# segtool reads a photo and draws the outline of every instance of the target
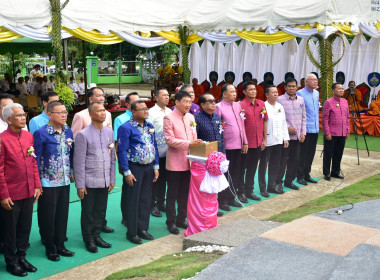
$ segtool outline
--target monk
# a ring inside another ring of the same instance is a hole
[[[193,78],[192,80],[192,84],[194,91],[195,94],[195,98],[194,103],[198,104],[198,98],[202,95],[203,95],[204,91],[204,90],[203,86],[198,84],[198,80],[197,78]]]
[[[365,109],[361,107],[360,104],[362,100],[362,95],[360,91],[360,90],[355,88],[355,81],[351,81],[348,83],[348,87],[350,87],[344,91],[343,98],[345,98],[348,102],[349,107],[349,111],[352,112],[358,111],[359,112],[364,110]],[[355,98],[354,96],[350,94],[350,88],[354,88],[354,92]],[[354,97],[356,100],[356,101],[354,104]],[[355,109],[355,104],[356,103],[356,107]]]
[[[377,95],[377,100],[373,102],[370,103],[369,112],[368,110],[368,115],[379,116],[380,116],[380,90]]]
[[[305,78],[302,78],[300,81],[300,87],[297,89],[299,90],[305,87]]]
[[[221,98],[221,87],[217,85],[216,80],[211,80],[212,87],[210,88],[209,93],[211,93],[215,99],[215,100],[219,101]]]
[[[263,86],[257,85],[257,79],[253,78],[255,79],[252,79],[252,81],[254,84],[256,88],[256,98],[261,100],[264,101],[266,100],[265,94],[264,92],[265,88]]]

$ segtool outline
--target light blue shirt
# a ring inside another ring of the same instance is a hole
[[[126,122],[131,119],[132,115],[132,112],[128,110],[126,110],[125,113],[124,113],[117,117],[114,121],[114,132],[115,140],[119,139],[118,138],[117,136],[118,130],[119,127]]]
[[[41,114],[34,117],[30,120],[29,125],[30,132],[33,134],[40,128],[45,125],[49,122],[49,118],[45,112],[44,110]]]
[[[298,91],[297,90],[297,95],[303,97],[305,105],[306,113],[306,133],[318,133],[319,131],[319,92],[316,90],[314,88],[312,92],[308,89],[305,86],[304,88]]]

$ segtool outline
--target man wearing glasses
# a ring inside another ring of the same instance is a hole
[[[22,277],[27,275],[27,272],[35,272],[38,270],[26,260],[26,252],[28,248],[29,238],[32,222],[33,203],[37,201],[41,193],[41,185],[39,179],[37,163],[33,155],[29,152],[33,144],[33,137],[31,133],[23,130],[26,123],[26,115],[21,105],[16,103],[12,103],[5,106],[2,111],[2,115],[8,124],[7,130],[0,134],[1,139],[0,156],[0,198],[2,209],[0,209],[3,219],[1,223],[1,227],[4,232],[4,254],[6,265],[6,270],[13,275]]]
[[[37,211],[41,237],[45,246],[48,259],[52,261],[59,261],[61,256],[71,257],[75,253],[66,249],[64,243],[66,238],[69,202],[70,182],[74,182],[73,165],[73,148],[74,144],[72,131],[66,124],[68,113],[64,104],[60,101],[51,101],[47,107],[47,111],[50,121],[34,133],[36,158],[38,163],[42,188],[44,193],[39,201]]]
[[[159,156],[154,128],[152,124],[146,121],[149,115],[148,109],[143,100],[137,100],[131,104],[132,118],[118,128],[118,146],[117,153],[120,165],[124,175],[123,186],[126,190],[126,196],[127,232],[126,236],[129,241],[136,244],[141,244],[142,242],[140,238],[153,241],[154,237],[148,233],[152,194],[152,187],[154,182],[156,182],[159,176]]]
[[[49,92],[44,92],[41,96],[41,100],[44,107],[44,109],[41,114],[36,116],[31,119],[29,123],[30,131],[33,134],[40,128],[45,125],[49,122],[49,118],[47,114],[47,106],[49,102],[54,101],[58,101],[59,99],[58,95],[56,92],[52,91],[47,91]]]

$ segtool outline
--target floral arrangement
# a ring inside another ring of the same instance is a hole
[[[264,118],[266,113],[268,112],[266,110],[264,106],[261,111],[261,115],[263,119]]]
[[[195,132],[196,134],[196,128],[197,124],[195,122],[191,121],[190,124],[191,128],[194,134]]]
[[[225,128],[225,122],[221,122],[219,126],[219,132],[221,135],[224,130]]]
[[[36,157],[35,153],[34,152],[34,147],[32,146],[28,148],[27,151],[27,156],[31,156]]]
[[[246,119],[245,115],[245,111],[243,108],[240,113],[240,116],[243,121]]]
[[[68,145],[71,149],[72,146],[72,142],[73,144],[74,140],[70,138],[67,138],[66,142],[67,142]]]

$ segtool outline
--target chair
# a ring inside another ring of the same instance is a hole
[[[359,89],[362,95],[362,100],[360,104],[361,107],[364,108],[368,108],[368,104],[370,96],[371,90],[371,88],[364,82],[360,84],[355,88],[358,89]]]
[[[43,110],[38,107],[38,97],[35,95],[26,95],[25,99],[26,99],[28,115],[28,119],[29,118],[41,113],[42,111]]]

